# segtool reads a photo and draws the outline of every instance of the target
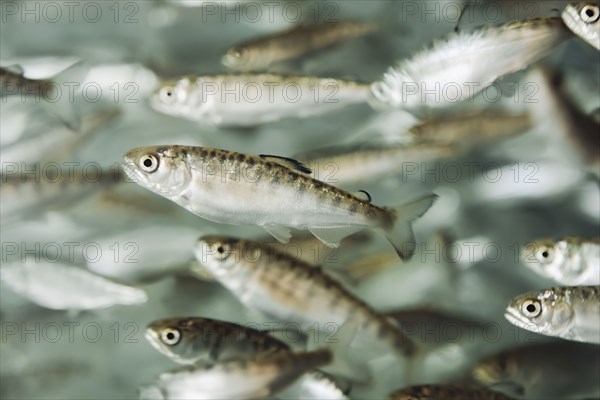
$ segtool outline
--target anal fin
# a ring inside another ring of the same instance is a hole
[[[344,226],[326,226],[310,227],[309,230],[312,234],[329,247],[337,248],[342,240],[342,239],[361,230],[362,228],[361,226],[349,225]]]
[[[291,237],[292,237],[291,233],[290,228],[284,226],[278,225],[263,225],[263,228],[277,240],[282,243],[288,243]]]

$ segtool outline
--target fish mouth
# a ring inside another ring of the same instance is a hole
[[[527,330],[532,330],[531,328],[534,324],[529,320],[525,317],[520,314],[517,310],[509,306],[505,311],[504,316],[509,322],[518,327]]]
[[[161,346],[159,337],[158,333],[151,328],[147,328],[145,332],[145,337],[150,344],[154,348],[162,354],[163,354],[170,357],[171,355],[167,352],[166,351],[163,346]]]
[[[127,176],[131,181],[135,183],[140,184],[147,186],[149,183],[145,175],[139,172],[139,169],[136,164],[130,156],[124,156],[124,161],[121,165],[123,170]]]

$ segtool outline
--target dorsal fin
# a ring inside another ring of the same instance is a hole
[[[364,190],[360,190],[352,193],[353,195],[361,200],[366,202],[371,203],[372,199],[371,195],[366,191]]]
[[[262,154],[258,156],[265,160],[273,162],[293,170],[306,174],[311,174],[312,170],[302,163],[294,159],[280,156]]]

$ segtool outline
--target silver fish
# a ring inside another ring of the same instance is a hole
[[[260,357],[264,357],[279,352],[291,352],[290,346],[272,336],[266,331],[258,330],[229,322],[205,318],[193,317],[189,318],[173,318],[154,321],[147,326],[146,337],[153,347],[174,361],[183,364],[192,364],[203,361],[250,360]],[[317,371],[310,371],[305,374],[294,384],[285,390],[286,397],[325,399],[346,399],[343,391],[326,375]]]
[[[479,362],[473,370],[473,376],[478,383],[487,387],[493,387],[508,395],[528,399],[557,398],[598,398],[600,394],[600,386],[597,379],[600,374],[600,355],[597,345],[568,342],[550,343],[520,347],[487,357]]]
[[[273,63],[292,59],[300,57],[307,53],[333,45],[342,41],[366,35],[379,29],[377,24],[369,22],[348,22],[328,23],[303,25],[281,32],[250,40],[232,48],[223,56],[222,62],[226,67],[236,70],[244,71],[263,70]]]
[[[261,226],[281,242],[287,243],[291,236],[290,228],[308,230],[330,247],[337,247],[342,238],[365,228],[371,228],[383,232],[402,259],[409,259],[415,250],[411,222],[426,212],[436,199],[437,195],[429,195],[395,209],[379,207],[370,203],[370,196],[361,193],[362,198],[310,177],[311,170],[297,161],[283,157],[264,155],[257,156],[210,148],[173,145],[135,148],[124,155],[126,173],[138,184],[176,203],[197,215],[215,222],[230,224],[247,224]]]
[[[412,112],[421,112],[425,109],[445,108],[472,97],[502,76],[521,70],[549,54],[557,46],[572,35],[560,18],[541,18],[522,21],[516,21],[493,27],[488,27],[471,32],[462,32],[454,34],[443,40],[435,42],[433,46],[388,69],[382,79],[373,83],[371,89],[372,93],[371,104],[377,108],[402,108]]]
[[[360,327],[369,337],[374,338],[402,354],[409,356],[416,352],[418,346],[400,330],[318,268],[305,263],[284,253],[276,252],[272,249],[258,244],[237,239],[212,236],[205,236],[200,239],[195,250],[196,257],[211,273],[214,277],[237,297],[246,306],[279,319],[297,323],[304,330],[316,324],[322,329],[327,325],[341,327],[342,325]]]
[[[389,399],[392,400],[435,400],[439,399],[450,400],[512,400],[503,394],[486,388],[469,385],[448,384],[438,385],[429,384],[425,385],[414,386],[398,390],[390,394]]]
[[[35,260],[27,260],[22,263],[17,262],[3,263],[0,272],[0,281],[5,284],[13,291],[33,302],[45,308],[57,310],[81,310],[100,309],[118,305],[132,305],[141,304],[147,302],[147,296],[144,290],[115,283],[107,279],[80,268],[74,266],[46,261],[42,262],[35,262]]]
[[[195,121],[222,126],[235,126],[250,127],[287,118],[305,118],[341,109],[353,104],[367,103],[369,95],[369,86],[365,84],[337,79],[295,76],[284,76],[272,74],[249,74],[241,74],[194,76],[188,76],[165,82],[156,89],[150,100],[151,106],[156,110],[162,113]]]
[[[46,211],[62,205],[71,204],[103,188],[108,188],[124,181],[125,175],[119,170],[100,169],[78,170],[61,170],[59,164],[54,164],[56,168],[51,164],[46,170],[46,165],[40,166],[26,167],[25,171],[21,170],[16,174],[1,174],[0,199],[2,206],[0,214],[3,223],[26,214],[29,215],[33,213]]]
[[[458,115],[441,118],[432,119],[419,124],[409,129],[407,133],[412,136],[415,141],[420,142],[432,142],[438,144],[455,144],[500,138],[509,137],[525,131],[533,127],[533,122],[530,114],[486,113],[474,115]]]
[[[344,185],[376,179],[388,175],[401,173],[405,164],[419,162],[451,156],[455,153],[455,148],[449,145],[439,144],[375,145],[364,144],[347,147],[326,148],[303,154],[299,154],[294,157],[313,170],[313,178],[336,185]]]
[[[580,1],[582,2],[567,5],[562,14],[562,18],[565,24],[577,35],[582,39],[600,51],[600,3],[593,1]]]
[[[600,238],[590,239],[584,239],[572,237],[567,237],[557,241],[548,239],[535,241],[527,244],[521,251],[521,257],[523,264],[541,276],[555,280],[557,283],[568,286],[589,285],[600,285]]]
[[[154,398],[173,399],[181,400],[186,399],[194,400],[205,399],[257,399],[274,395],[294,382],[309,370],[327,365],[332,359],[331,353],[326,349],[313,352],[301,353],[282,352],[252,360],[237,360],[225,361],[206,366],[186,367],[161,374],[155,384],[142,389],[142,398],[146,392],[152,394]]]
[[[553,288],[525,293],[515,297],[509,304],[505,313],[506,319],[513,324],[524,329],[548,336],[554,336],[574,341],[600,344],[600,286],[581,286],[575,287]]]
[[[233,359],[253,359],[260,356],[277,352],[288,352],[292,349],[285,343],[271,336],[266,332],[229,322],[205,318],[192,317],[172,318],[153,321],[147,327],[145,337],[155,349],[175,361],[182,364],[193,364],[199,361],[223,361]]]

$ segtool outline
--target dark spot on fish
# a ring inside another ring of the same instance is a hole
[[[239,152],[236,156],[237,161],[242,162],[244,161],[245,157],[245,155],[240,153]]]
[[[255,164],[255,160],[251,157],[249,157],[247,161],[247,163],[249,167],[253,167]]]
[[[220,153],[219,155],[219,159],[221,162],[225,162],[227,158],[226,154],[224,153]]]
[[[349,212],[354,213],[358,211],[358,206],[355,204],[351,204],[349,208]]]
[[[211,156],[209,157],[214,157],[212,158],[216,157],[217,152],[215,150],[211,150],[209,155]]]
[[[306,185],[304,183],[300,183],[298,187],[298,191],[302,192],[306,191]]]
[[[181,153],[182,155],[187,157],[188,153],[187,148],[186,150],[185,148],[181,150]]]
[[[156,151],[158,154],[163,155],[168,149],[168,147],[166,146],[161,146],[157,148]]]

